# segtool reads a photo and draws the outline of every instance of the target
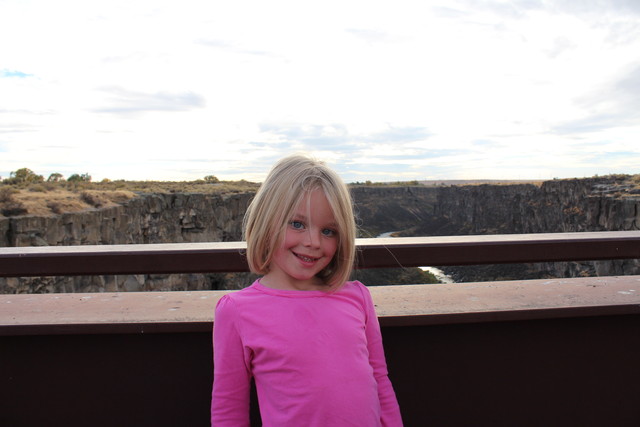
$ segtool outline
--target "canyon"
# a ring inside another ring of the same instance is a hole
[[[396,236],[420,236],[638,230],[640,226],[640,192],[629,176],[610,176],[593,178],[545,181],[541,184],[498,184],[434,186],[352,186],[351,190],[361,237],[373,237],[392,230]],[[225,194],[175,193],[146,193],[113,207],[47,216],[26,216],[0,217],[0,246],[48,246],[203,242],[240,240],[242,219],[254,193],[249,191]],[[230,289],[237,289],[246,285],[252,277],[249,273],[239,274],[138,275],[74,277],[0,278],[0,293],[81,292]],[[487,266],[443,267],[457,281],[497,280],[602,275],[640,274],[640,260],[609,261]]]

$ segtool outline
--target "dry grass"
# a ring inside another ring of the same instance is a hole
[[[260,184],[244,181],[227,181],[216,183],[208,183],[202,180],[186,182],[148,181],[122,181],[88,182],[62,182],[54,183],[46,182],[20,186],[0,184],[0,216],[33,215],[51,215],[69,212],[76,212],[94,208],[102,208],[120,204],[143,193],[189,193],[224,194],[256,191]],[[384,183],[356,183],[355,185],[390,186],[423,185],[429,186],[438,185],[480,185],[484,184],[501,185],[509,185],[527,183],[539,186],[543,181],[477,181],[436,181]],[[627,187],[616,197],[636,196],[628,190],[640,188],[640,175],[612,175],[600,178],[611,181],[615,186]]]
[[[84,191],[80,193],[64,189],[57,189],[52,191],[40,192],[34,192],[26,190],[22,190],[13,195],[13,200],[25,209],[27,214],[44,216],[69,212],[76,212],[94,208],[107,207],[112,206],[130,199],[137,195],[129,191]]]
[[[216,183],[207,183],[201,180],[196,181],[114,181],[95,183],[81,183],[80,186],[84,189],[107,191],[125,190],[137,193],[198,193],[209,194],[236,193],[250,191],[254,191],[258,188],[259,184],[246,181],[227,181]]]
[[[245,181],[212,183],[206,183],[202,181],[182,182],[140,181],[108,181],[95,183],[87,182],[78,182],[74,183],[66,182],[52,183],[46,182],[20,186],[8,185],[0,185],[0,216],[35,215],[43,216],[82,211],[94,208],[103,208],[120,204],[135,197],[139,194],[150,193],[196,193],[215,194],[254,191],[258,188],[258,184]]]
[[[544,181],[542,180],[430,180],[426,181],[421,181],[421,184],[428,186],[469,186],[492,185],[503,186],[523,184],[529,184],[540,187]]]

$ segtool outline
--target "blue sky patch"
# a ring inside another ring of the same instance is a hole
[[[0,70],[0,78],[25,78],[34,76],[32,74],[28,74],[23,72],[14,70],[13,70],[4,69]]]

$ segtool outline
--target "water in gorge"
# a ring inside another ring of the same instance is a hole
[[[448,276],[444,271],[435,267],[425,266],[418,267],[419,268],[432,274],[442,283],[455,283],[452,277]],[[378,238],[390,238],[394,237],[395,231],[386,232],[381,234],[376,237]]]

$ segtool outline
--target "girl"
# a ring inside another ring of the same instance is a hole
[[[336,173],[321,163],[302,156],[292,156],[281,160],[272,169],[253,200],[245,216],[244,233],[247,244],[247,257],[251,271],[263,276],[249,287],[222,297],[216,308],[214,327],[214,377],[211,412],[212,426],[249,426],[249,402],[251,377],[255,379],[262,422],[266,426],[401,426],[402,422],[395,394],[388,377],[379,324],[368,289],[358,281],[348,282],[355,256],[355,224],[351,199],[348,190]]]

